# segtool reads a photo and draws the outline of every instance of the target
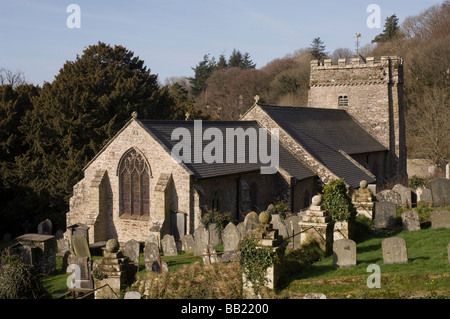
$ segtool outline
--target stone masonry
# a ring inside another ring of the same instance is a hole
[[[370,133],[374,136],[386,147],[390,150],[389,166],[388,174],[406,175],[406,154],[405,123],[403,99],[403,60],[398,57],[381,57],[381,61],[375,61],[373,57],[368,57],[364,59],[358,57],[350,60],[339,59],[338,65],[331,65],[331,59],[325,59],[322,64],[315,60],[311,61],[310,89],[308,97],[308,107],[323,108],[344,109],[352,116]],[[339,96],[346,97],[346,105],[339,106]]]

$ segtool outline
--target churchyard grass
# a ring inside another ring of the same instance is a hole
[[[337,268],[333,266],[333,257],[329,256],[304,267],[301,271],[290,276],[278,294],[280,298],[298,298],[307,293],[317,292],[324,293],[329,298],[407,298],[411,297],[420,298],[450,298],[450,266],[447,260],[447,246],[450,241],[450,229],[434,229],[428,228],[418,231],[384,232],[378,231],[369,238],[357,244],[357,266],[345,268]],[[384,239],[393,236],[402,238],[406,240],[409,264],[398,264],[384,265],[381,243]],[[381,288],[369,288],[366,281],[373,272],[367,272],[367,267],[372,264],[379,265],[381,272]]]

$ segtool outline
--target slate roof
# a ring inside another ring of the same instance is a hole
[[[339,177],[344,179],[351,187],[359,187],[360,181],[364,179],[371,183],[376,181],[369,175],[340,152],[341,150],[350,155],[361,153],[388,151],[382,144],[371,135],[344,110],[334,109],[326,109],[302,107],[289,107],[265,105],[257,104],[264,111],[301,145],[319,161]]]
[[[233,163],[226,163],[226,128],[234,129],[241,128],[245,131],[249,128],[254,128],[258,132],[261,127],[256,121],[202,121],[202,132],[209,128],[218,128],[222,133],[224,146],[223,163],[213,163],[209,164],[204,162],[198,163],[194,163],[194,121],[171,121],[149,120],[138,120],[142,125],[170,151],[180,140],[171,140],[171,136],[173,131],[178,128],[185,128],[190,132],[191,138],[191,151],[192,159],[191,163],[183,163],[187,168],[192,171],[196,179],[200,179],[248,172],[259,171],[261,167],[267,167],[271,163],[261,163],[259,155],[259,146],[258,149],[256,163],[251,163],[249,159],[250,149],[248,139],[235,141],[235,155],[237,146],[245,144],[245,163],[239,163],[235,162]],[[300,180],[317,175],[312,171],[289,151],[280,144],[279,147],[279,166],[295,178]],[[212,141],[202,139],[202,149]],[[270,140],[268,137],[268,149],[270,155]]]

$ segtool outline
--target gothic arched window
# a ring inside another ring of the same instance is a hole
[[[221,207],[221,192],[219,188],[218,190],[216,190],[212,198],[211,203],[211,207],[212,211],[216,211],[219,212]]]
[[[132,217],[149,216],[150,212],[150,196],[149,192],[150,186],[150,174],[149,167],[144,157],[135,150],[131,150],[125,154],[120,163],[118,174],[119,174],[120,194],[119,200],[120,202],[120,215]]]

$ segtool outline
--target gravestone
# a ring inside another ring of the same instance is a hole
[[[407,252],[406,242],[403,238],[395,237],[390,237],[392,238],[387,238],[382,241],[382,246],[383,258],[384,264],[401,264],[408,263],[408,259]]]
[[[199,226],[195,231],[194,236],[194,254],[195,256],[199,256],[203,254],[203,252],[204,246],[209,244],[209,233],[203,226]]]
[[[440,211],[432,211],[431,214],[431,221],[432,229],[445,228],[450,228],[450,211],[446,210],[442,210]]]
[[[52,222],[48,219],[45,220],[38,224],[38,234],[43,235],[51,235],[52,233]]]
[[[430,186],[432,194],[433,204],[435,206],[442,206],[449,205],[450,203],[450,179],[440,177],[430,181]]]
[[[230,260],[235,254],[235,253],[231,252],[234,251],[238,249],[239,244],[241,236],[241,235],[237,227],[231,222],[225,227],[225,228],[222,235],[222,240],[224,247],[224,252],[225,252],[222,256],[221,261],[225,262]]]
[[[412,206],[413,201],[414,197],[413,199],[412,189],[411,189],[400,184],[397,184],[391,189],[396,192],[400,195],[401,201],[400,199],[401,205],[402,206]]]
[[[152,271],[152,263],[160,258],[160,254],[158,245],[152,242],[146,242],[144,249],[144,255],[145,265],[146,271]]]
[[[85,257],[91,260],[91,256],[87,240],[87,238],[81,235],[75,235],[71,237],[72,243],[72,247],[74,251],[76,256],[81,257]]]
[[[378,193],[377,192],[376,199],[379,201],[377,202],[382,202],[384,201],[394,203],[397,205],[401,205],[401,197],[399,193],[395,191],[391,190],[384,190]]]
[[[90,227],[84,224],[80,223],[79,223],[67,227],[69,235],[69,237],[74,236],[82,236],[86,238],[88,243],[89,243],[89,231]]]
[[[125,293],[124,299],[141,299],[141,294],[139,292],[133,291],[129,291]]]
[[[296,215],[295,215],[287,218],[286,218],[285,222],[287,234],[288,236],[286,237],[291,237],[289,240],[290,241],[289,248],[298,249],[300,245],[301,237],[300,233],[301,229],[299,224],[300,220],[300,218]]]
[[[282,220],[279,214],[273,214],[272,216],[272,220],[271,222],[273,226],[273,230],[274,229],[278,230],[278,234],[282,236],[287,239],[288,235],[285,223]]]
[[[140,244],[136,240],[132,239],[125,243],[124,250],[124,255],[130,259],[130,262],[134,263],[138,263],[139,262]],[[139,264],[134,264],[134,268],[139,268]]]
[[[181,239],[186,233],[186,214],[177,212],[179,213],[173,213],[173,218],[175,222],[173,224],[173,235],[176,240]]]
[[[396,222],[396,211],[397,205],[394,203],[386,201],[382,201],[377,203],[376,201],[375,206],[374,227],[379,229],[382,228],[392,229],[395,228]]]
[[[178,253],[175,241],[174,236],[170,235],[165,235],[161,241],[162,249],[165,256],[176,256],[179,254]]]
[[[433,202],[432,198],[432,194],[430,189],[420,187],[416,189],[417,202],[419,203],[420,202],[431,203]]]
[[[216,223],[212,223],[208,225],[209,238],[209,242],[213,247],[219,244],[220,244],[217,227]]]
[[[169,272],[169,268],[167,263],[165,261],[161,261],[161,263],[154,261],[151,265],[151,271],[156,272],[154,273],[160,274],[164,272]]]
[[[345,239],[340,239],[333,242],[333,265],[337,267],[348,267],[356,265],[356,244],[353,240]]]
[[[403,213],[402,214],[401,216],[403,228],[405,230],[412,231],[416,231],[421,229],[419,216],[417,211],[407,211]]]
[[[256,228],[259,223],[260,225],[259,217],[257,213],[253,211],[252,211],[245,216],[244,221],[245,230],[247,231],[252,230]]]
[[[194,252],[194,245],[195,247],[194,239],[192,235],[193,234],[187,234],[181,238],[182,246],[182,250],[186,252],[186,253],[190,253]]]
[[[242,238],[246,233],[246,231],[244,222],[240,222],[237,226],[237,228]]]
[[[29,234],[25,234],[14,239],[18,242],[9,248],[12,253],[16,253],[23,258],[24,263],[36,265],[40,273],[44,274],[48,274],[56,269],[56,258],[57,248],[55,236],[49,235]]]
[[[202,257],[204,265],[208,265],[219,262],[218,261],[218,257],[215,250],[212,245],[206,245],[203,250]]]
[[[304,295],[303,299],[327,299],[326,295],[322,293],[308,293]]]
[[[151,243],[150,242],[155,244],[159,247],[161,247],[160,243],[159,238],[156,234],[150,234],[146,240],[145,242],[147,243],[147,242]]]

